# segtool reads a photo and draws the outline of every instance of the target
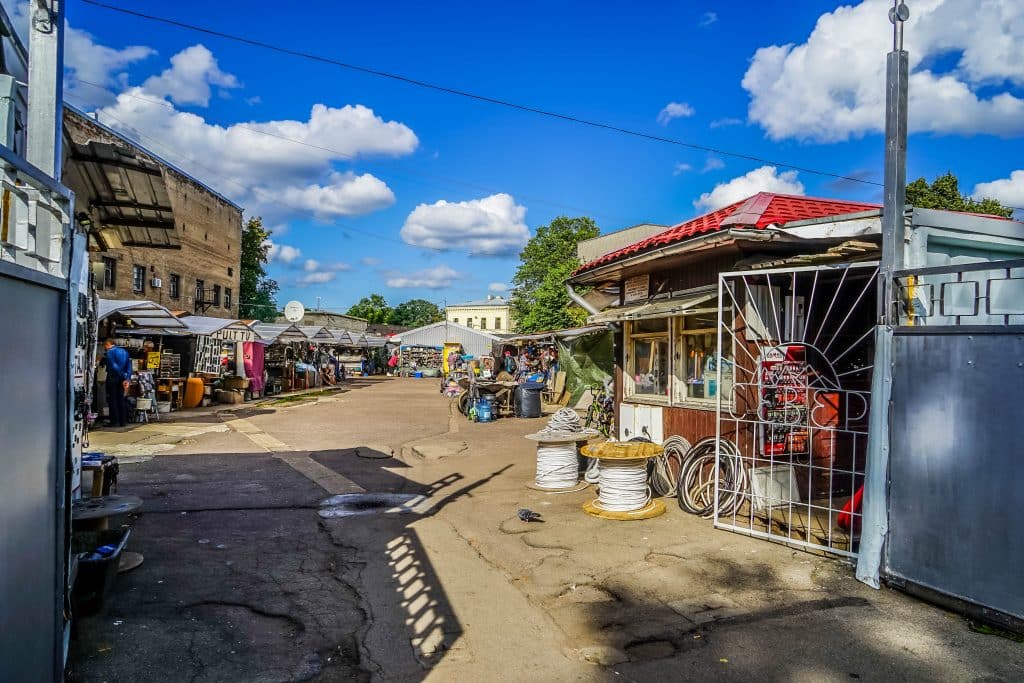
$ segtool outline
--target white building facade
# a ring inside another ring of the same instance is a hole
[[[497,333],[511,333],[515,328],[510,302],[502,296],[488,295],[487,299],[448,305],[445,312],[447,322],[463,325],[470,328],[484,330]]]

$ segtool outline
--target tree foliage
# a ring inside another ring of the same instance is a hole
[[[366,319],[370,324],[387,324],[391,318],[393,310],[382,295],[375,293],[367,297],[363,297],[347,311],[347,315],[353,316]]]
[[[562,216],[553,220],[549,225],[540,227],[520,253],[520,264],[514,276],[511,303],[516,321],[516,330],[527,333],[575,326],[586,320],[586,313],[571,303],[563,283],[579,265],[576,250],[577,242],[599,236],[600,230],[591,218],[583,217],[571,218]]]
[[[419,327],[443,320],[445,315],[435,303],[422,299],[413,299],[397,305],[393,310],[388,322],[393,325],[409,327]]]
[[[239,318],[248,320],[257,319],[272,323],[277,317],[277,308],[276,295],[280,285],[274,280],[267,277],[265,265],[268,261],[268,246],[267,241],[270,236],[270,231],[264,228],[260,217],[251,217],[242,230],[240,265],[239,306]]]
[[[1014,209],[1003,206],[997,199],[987,198],[977,201],[960,193],[958,178],[950,171],[944,175],[939,176],[930,184],[922,177],[908,184],[906,190],[907,203],[919,208],[924,208],[979,213],[1001,216],[1009,218]]]

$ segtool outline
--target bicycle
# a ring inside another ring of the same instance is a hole
[[[606,438],[612,438],[614,431],[614,393],[611,389],[610,379],[599,386],[593,386],[589,389],[592,395],[592,401],[587,410],[584,426],[595,429]]]

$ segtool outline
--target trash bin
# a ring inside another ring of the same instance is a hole
[[[117,573],[121,556],[130,534],[129,526],[116,529],[97,531],[74,531],[71,540],[71,552],[84,555],[79,561],[79,567],[71,595],[74,618],[94,615],[102,608],[106,594],[110,591]],[[110,551],[105,554],[96,551],[102,547]]]
[[[525,418],[535,418],[540,417],[542,413],[541,404],[541,393],[545,386],[542,382],[524,382],[516,387],[514,395],[514,413],[516,417]]]

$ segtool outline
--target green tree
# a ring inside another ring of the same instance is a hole
[[[374,293],[368,297],[364,297],[347,311],[347,315],[353,316],[366,319],[371,324],[387,324],[391,318],[393,310],[382,295]]]
[[[511,303],[515,318],[517,331],[528,333],[575,326],[586,320],[586,313],[571,303],[563,283],[579,265],[576,250],[577,242],[599,236],[600,230],[592,219],[585,217],[571,218],[562,216],[553,220],[549,225],[540,227],[520,253],[520,264],[513,278],[513,291]]]
[[[435,303],[422,299],[413,299],[397,305],[393,310],[389,320],[389,324],[410,327],[419,327],[443,320],[445,315]]]
[[[922,177],[908,184],[906,190],[907,203],[919,208],[925,208],[988,214],[1010,218],[1014,209],[1003,206],[997,199],[984,198],[979,201],[961,194],[958,179],[951,171],[939,176],[930,184]]]
[[[268,256],[270,231],[263,227],[261,217],[252,217],[247,222],[242,231],[240,264],[239,307],[239,318],[249,320],[257,319],[272,323],[277,315],[276,295],[280,285],[274,280],[267,277],[265,266],[268,261]]]

